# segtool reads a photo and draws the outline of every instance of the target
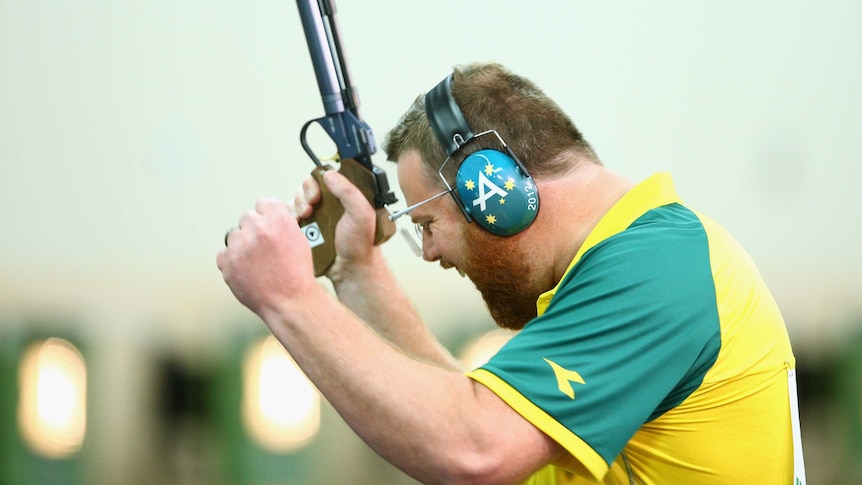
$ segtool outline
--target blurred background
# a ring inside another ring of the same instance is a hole
[[[0,0],[0,455],[0,484],[198,484],[413,483],[360,442],[267,336],[264,325],[233,299],[214,264],[226,229],[261,196],[289,198],[313,166],[297,141],[301,125],[324,114],[296,8],[292,1],[181,0],[149,2]],[[416,96],[435,85],[457,63],[493,59],[534,80],[567,110],[609,167],[638,181],[657,171],[671,171],[683,201],[728,227],[754,257],[783,311],[798,359],[802,429],[809,483],[860,483],[862,479],[862,259],[860,247],[862,156],[862,4],[851,0],[690,2],[440,0],[429,2],[338,0],[338,21],[365,118],[380,141]],[[470,282],[421,261],[399,237],[384,246],[395,272],[443,343],[467,361],[474,341],[495,328]],[[379,152],[375,158],[399,194],[394,169]]]

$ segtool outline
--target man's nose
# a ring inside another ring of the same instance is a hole
[[[429,234],[424,234],[422,240],[422,255],[424,260],[429,262],[433,262],[439,260],[441,256],[435,245],[434,246],[433,237]]]

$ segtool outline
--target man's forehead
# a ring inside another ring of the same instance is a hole
[[[436,174],[432,174],[430,169],[423,161],[417,151],[413,150],[404,154],[398,160],[397,167],[398,181],[409,205],[429,196],[427,194],[431,192],[439,192],[439,185],[436,180]],[[409,200],[414,197],[416,200]]]

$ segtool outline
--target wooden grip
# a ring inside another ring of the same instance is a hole
[[[300,225],[312,249],[315,276],[319,277],[327,271],[334,261],[336,256],[335,244],[335,227],[345,210],[340,202],[329,190],[323,180],[324,171],[332,169],[327,165],[313,169],[311,174],[320,186],[321,196],[319,201],[314,207],[314,211],[311,216],[300,221]],[[375,183],[374,175],[366,168],[358,162],[352,159],[341,160],[339,171],[359,189],[370,203],[374,206],[374,189]],[[395,224],[388,219],[389,213],[385,208],[378,208],[377,213],[374,244],[379,245],[389,239],[395,232]]]

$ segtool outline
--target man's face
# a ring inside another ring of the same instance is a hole
[[[466,224],[466,220],[449,194],[445,195],[415,208],[409,215],[413,222],[421,226],[423,258],[428,262],[438,261],[443,268],[455,268],[463,272],[461,265],[464,251],[463,245],[462,226]],[[411,151],[401,156],[398,162],[398,174],[399,184],[405,196],[405,201],[408,206],[424,201],[442,192],[446,187],[436,174],[425,165],[416,151]]]
[[[536,299],[545,289],[535,288],[527,253],[521,246],[522,238],[496,236],[484,230],[477,224],[469,224],[449,194],[415,208],[410,214],[413,222],[422,225],[422,240],[423,258],[427,261],[438,261],[443,268],[455,268],[468,276],[480,292],[496,322],[504,328],[520,329],[532,318],[536,316]],[[417,151],[410,151],[398,160],[398,178],[408,206],[425,200],[445,190],[444,184],[422,161]]]

